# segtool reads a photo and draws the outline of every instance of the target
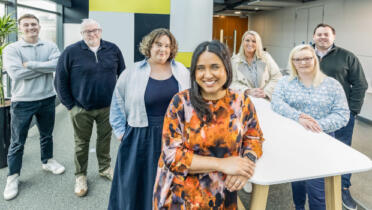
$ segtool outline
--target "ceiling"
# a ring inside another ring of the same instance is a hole
[[[276,10],[281,9],[287,7],[297,6],[311,1],[316,1],[314,0],[214,0],[214,15],[229,15],[244,16],[262,11]]]

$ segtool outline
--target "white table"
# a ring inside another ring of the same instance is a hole
[[[263,147],[263,155],[257,162],[254,176],[249,180],[254,184],[250,206],[250,209],[254,210],[265,209],[269,187],[269,185],[325,177],[325,183],[326,201],[327,209],[338,210],[342,210],[341,193],[341,174],[352,173],[372,170],[372,162],[368,157],[330,136],[324,133],[314,133],[303,128],[299,123],[284,117],[272,111],[269,102],[263,99],[251,98],[255,105],[259,120],[260,126],[263,132],[265,140]]]

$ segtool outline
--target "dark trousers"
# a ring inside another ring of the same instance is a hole
[[[350,114],[350,118],[347,125],[344,127],[340,129],[335,132],[335,138],[339,140],[349,146],[351,146],[352,140],[353,131],[355,122],[355,115],[351,113]],[[350,178],[351,180],[351,174],[346,174],[342,175],[342,188],[349,188],[351,185]]]
[[[291,183],[292,187],[292,191],[293,199],[295,206],[296,210],[305,210],[306,196],[307,193],[308,197],[308,201],[310,209],[311,210],[326,210],[325,196],[324,183],[324,178],[316,178],[318,179],[313,179],[309,180],[293,182]],[[335,134],[336,133],[332,132],[327,134],[331,136],[335,138]]]
[[[11,143],[8,154],[8,163],[9,171],[8,176],[12,175],[16,173],[20,174],[25,143],[33,116],[37,117],[36,118],[36,124],[38,128],[40,135],[41,161],[43,163],[47,163],[48,159],[53,158],[53,142],[52,133],[54,128],[55,116],[55,96],[49,98],[41,100],[36,101],[24,102],[12,102],[11,107]]]
[[[109,121],[109,117],[110,107],[92,110],[86,110],[80,107],[74,106],[70,111],[70,115],[72,122],[74,130],[75,148],[75,154],[74,158],[75,166],[75,176],[83,175],[87,174],[89,147],[90,140],[94,123],[96,121],[97,130],[96,153],[98,161],[99,167],[99,172],[103,172],[110,167],[111,160],[110,153],[110,146],[112,131]]]
[[[293,199],[296,209],[297,210],[305,210],[306,194],[308,194],[308,201],[310,209],[311,210],[326,210],[325,198],[324,183],[324,178],[320,178],[316,179],[306,180],[304,181],[292,182],[292,189]]]

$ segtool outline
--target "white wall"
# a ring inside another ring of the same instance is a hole
[[[371,10],[372,6],[372,1],[368,0],[321,0],[313,2],[306,3],[296,7],[288,8],[275,11],[265,12],[251,16],[250,21],[251,30],[255,30],[261,34],[264,46],[270,52],[281,68],[287,68],[289,51],[295,46],[296,27],[295,29],[296,21],[295,16],[296,10],[303,8],[324,7],[324,22],[333,26],[336,30],[336,45],[340,46],[349,50],[356,54],[360,60],[364,69],[369,85],[369,89],[366,95],[365,102],[362,109],[361,116],[366,118],[372,121],[372,49],[372,28],[371,26],[372,14]],[[313,25],[306,31],[312,35]],[[310,24],[315,24],[310,22],[313,17],[309,17]],[[297,25],[302,23],[297,20]],[[307,41],[312,41],[310,36]],[[304,20],[303,24],[307,24]]]
[[[197,45],[204,41],[209,41],[212,39],[213,27],[213,0],[202,0],[204,1],[196,0],[189,0],[185,1],[175,0],[171,0],[170,28],[170,31],[173,33],[177,40],[179,45],[179,52],[193,52]]]
[[[124,57],[125,62],[127,68],[132,68],[134,59],[134,13],[116,12],[103,12],[89,11],[89,18],[94,19],[99,22],[102,28],[102,39],[115,43],[120,49]]]
[[[64,48],[65,48],[70,45],[76,42],[81,40],[82,38],[80,32],[80,24],[64,24]]]

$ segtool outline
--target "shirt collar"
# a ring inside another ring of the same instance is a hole
[[[101,38],[100,43],[99,49],[104,48],[108,47],[107,46],[107,43],[103,40]],[[88,45],[86,44],[84,40],[83,41],[82,39],[80,44],[82,49],[90,49]]]
[[[319,56],[321,58],[328,54],[330,52],[334,45],[331,45],[333,46],[329,47],[325,53],[320,52],[316,46],[315,47],[315,51],[318,57]]]
[[[144,58],[146,59],[142,60],[139,66],[141,68],[146,67],[144,66],[148,65],[148,58]],[[170,61],[171,65],[171,66],[175,66],[176,64],[175,60],[173,59]]]
[[[44,45],[44,42],[39,39],[38,40],[35,44],[30,43],[26,42],[23,38],[20,39],[21,45],[22,47],[37,46]]]
[[[257,62],[258,59],[256,55],[254,55],[253,59],[251,64],[248,64],[247,60],[246,59],[242,59],[242,62],[245,64],[250,65],[255,64],[253,63]]]

